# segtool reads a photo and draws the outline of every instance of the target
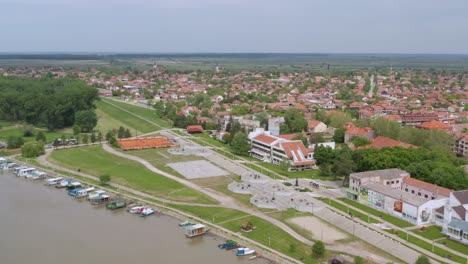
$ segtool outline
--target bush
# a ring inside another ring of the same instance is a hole
[[[22,137],[10,136],[7,140],[7,147],[8,149],[12,149],[21,147],[24,143],[24,141]]]
[[[34,128],[31,126],[24,126],[22,129],[23,136],[26,137],[32,137],[34,134]]]
[[[120,148],[120,145],[118,143],[116,138],[114,137],[116,136],[112,136],[109,141],[110,145],[116,148]]]
[[[360,256],[356,256],[354,259],[354,264],[363,264],[365,263],[364,259]]]
[[[110,175],[106,174],[102,175],[99,178],[100,181],[102,185],[106,185],[110,182],[111,178]]]
[[[45,143],[46,143],[46,138],[43,132],[41,130],[36,136],[36,141],[41,141]]]
[[[44,154],[45,152],[44,146],[43,142],[39,141],[32,141],[34,142],[29,142],[23,145],[22,148],[22,156],[28,158],[37,157]]]
[[[325,246],[323,242],[319,240],[317,241],[316,241],[312,248],[312,254],[315,258],[319,258],[323,256],[325,253]]]
[[[430,264],[430,260],[428,259],[429,258],[423,255],[420,255],[416,261],[415,264]]]

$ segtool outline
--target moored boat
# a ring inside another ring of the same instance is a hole
[[[106,208],[113,210],[126,207],[127,204],[125,200],[121,198],[118,198],[111,202],[106,205]]]
[[[89,193],[93,191],[96,188],[92,187],[88,187],[90,188],[82,189],[81,189],[76,192],[76,196],[74,197],[79,198],[87,197]]]
[[[35,180],[42,179],[47,177],[47,174],[45,172],[37,171],[38,170],[34,171],[29,175],[28,174],[27,178]]]
[[[83,188],[76,188],[74,189],[69,191],[68,194],[72,196],[77,196],[78,192],[81,190],[83,190]]]
[[[52,186],[55,185],[59,184],[62,179],[63,181],[63,177],[56,177],[58,178],[53,178],[47,179],[46,185]]]
[[[113,198],[108,195],[104,194],[102,194],[98,196],[91,199],[90,198],[90,202],[94,205],[98,205],[103,204],[109,202],[113,200]]]
[[[156,211],[151,208],[147,207],[145,208],[144,208],[142,212],[140,214],[141,217],[145,217],[151,215],[155,213],[155,212]]]
[[[80,188],[82,187],[80,182],[71,182],[67,185],[66,186],[67,190],[69,191]]]
[[[237,244],[235,245],[224,248],[225,250],[229,250],[236,249],[241,247],[241,246]]]
[[[68,184],[72,182],[73,182],[73,178],[66,178],[68,179],[64,179],[59,182],[55,187],[58,188],[63,188],[67,187]]]
[[[203,235],[207,233],[210,229],[207,229],[205,225],[201,224],[194,224],[196,225],[188,226],[187,225],[185,237],[186,236],[188,238],[192,238],[194,237]]]
[[[233,241],[227,241],[226,243],[220,244],[219,243],[218,248],[223,249],[229,248],[233,247],[237,245],[237,243]]]
[[[186,222],[178,223],[180,224],[178,225],[183,227],[192,225],[193,224],[189,221],[184,221]]]
[[[18,174],[17,175],[17,176],[22,177],[30,177],[28,176],[36,170],[36,168],[31,167],[27,167],[29,168],[26,168],[19,170]]]
[[[99,190],[89,193],[88,198],[90,200],[97,198],[102,195],[106,193],[105,192],[104,190]]]
[[[250,255],[255,253],[255,250],[247,248],[238,248],[236,254],[238,256],[243,256]]]
[[[139,214],[146,208],[143,206],[134,206],[132,207],[127,210],[130,213],[135,214]]]

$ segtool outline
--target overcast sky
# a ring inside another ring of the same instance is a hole
[[[468,0],[274,0],[68,0],[0,0],[0,52],[275,52],[294,53],[298,52],[317,53],[445,53],[468,54]]]

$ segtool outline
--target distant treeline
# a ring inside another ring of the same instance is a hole
[[[93,102],[98,98],[98,94],[97,89],[89,86],[80,80],[43,78],[39,79],[4,77],[0,77],[0,118],[6,120],[13,121],[17,121],[21,120],[37,126],[45,126],[49,129],[52,130],[73,125],[75,120],[75,114],[77,111],[93,109],[95,107]]]

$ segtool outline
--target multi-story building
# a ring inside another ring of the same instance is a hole
[[[468,190],[463,190],[461,191],[456,191],[451,193],[449,199],[445,205],[441,207],[436,210],[436,224],[441,225],[444,233],[450,238],[458,241],[465,244],[468,244]]]
[[[277,165],[284,161],[289,162],[289,171],[296,171],[312,169],[315,165],[315,161],[313,158],[313,153],[312,149],[307,149],[301,140],[289,140],[271,135],[268,131],[264,131],[261,127],[248,135],[251,142],[251,147],[250,155],[265,162],[268,162]]]
[[[454,145],[452,147],[453,152],[457,154],[457,156],[464,157],[468,157],[468,134],[464,134],[456,138]]]
[[[410,173],[399,169],[387,169],[385,170],[370,171],[350,174],[348,196],[350,198],[389,214],[399,217],[407,221],[417,225],[427,224],[434,221],[434,217],[436,209],[441,207],[448,201],[451,190],[421,181],[410,178]]]

